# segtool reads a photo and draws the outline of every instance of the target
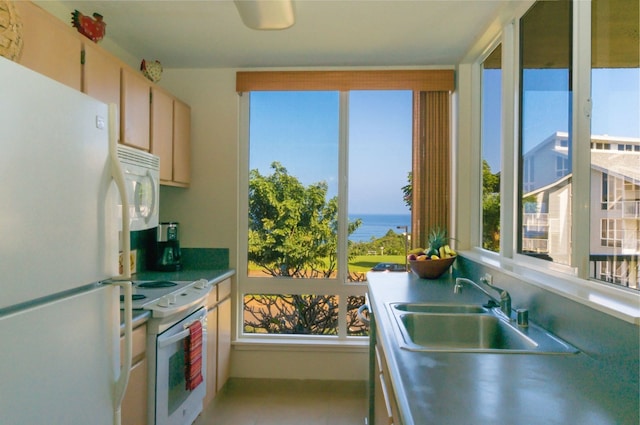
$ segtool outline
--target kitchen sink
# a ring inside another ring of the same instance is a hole
[[[390,305],[395,309],[405,312],[426,313],[443,313],[447,314],[452,313],[456,314],[465,313],[469,314],[478,313],[486,313],[490,310],[482,306],[478,305],[467,305],[445,304],[435,304],[413,303],[394,303]]]
[[[567,354],[578,353],[577,349],[534,324],[524,327],[520,327],[500,314],[482,306],[466,305],[452,305],[392,303],[388,305],[397,325],[398,338],[401,348],[413,351],[436,352],[456,352],[521,354]]]

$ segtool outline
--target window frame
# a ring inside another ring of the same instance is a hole
[[[277,335],[249,334],[243,332],[244,294],[304,294],[335,295],[339,297],[342,306],[347,296],[364,296],[366,292],[366,282],[347,282],[346,258],[346,227],[348,220],[346,208],[347,204],[347,196],[340,196],[338,218],[339,225],[338,244],[338,275],[331,279],[320,278],[316,279],[275,279],[271,277],[248,277],[248,193],[250,164],[249,163],[249,134],[250,100],[251,92],[240,95],[239,148],[239,197],[238,264],[237,277],[238,287],[236,339],[244,341],[257,340],[285,343],[308,341],[320,344],[332,342],[350,343],[360,345],[366,343],[367,337],[347,336],[347,308],[340,308],[338,315],[338,336]],[[339,165],[339,191],[344,191],[347,184],[345,176],[347,153],[347,133],[340,127],[338,159]],[[340,120],[348,119],[348,92],[339,92]]]
[[[520,19],[536,2],[530,1],[509,18],[505,18],[483,38],[494,40],[481,46],[482,52],[490,52],[501,41],[503,48],[503,87],[503,139],[501,191],[501,226],[502,232],[500,252],[496,253],[482,248],[482,240],[477,237],[482,234],[482,228],[475,219],[471,224],[470,250],[462,253],[468,258],[511,275],[519,280],[541,287],[631,323],[640,324],[640,292],[631,289],[588,278],[590,243],[588,232],[572,232],[572,266],[564,266],[516,253],[518,227],[517,222],[517,174],[525,171],[519,168],[518,154],[513,147],[517,145],[519,122],[519,59],[520,54],[519,31]],[[590,229],[589,201],[591,186],[589,177],[591,168],[590,153],[591,129],[590,123],[591,95],[591,2],[573,1],[573,76],[572,121],[575,140],[589,140],[576,148],[571,159],[574,176],[573,217],[575,228]],[[471,57],[471,82],[481,81],[482,62],[486,59],[488,53]],[[480,88],[472,84],[470,111],[471,117],[481,115]],[[479,149],[481,137],[480,126],[472,123],[470,143],[474,152]],[[479,196],[472,196],[472,203],[459,202],[459,209],[467,206],[481,210],[482,206]],[[481,164],[474,164],[473,175],[481,175]],[[511,230],[512,238],[505,237]]]

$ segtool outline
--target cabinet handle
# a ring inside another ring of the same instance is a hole
[[[381,382],[381,387],[385,404],[386,412],[387,410],[388,424],[392,425],[394,421],[393,418],[392,411],[387,388],[383,373],[381,371],[379,374],[379,379]]]

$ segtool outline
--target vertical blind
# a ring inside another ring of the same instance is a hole
[[[428,232],[435,227],[449,229],[450,211],[450,141],[451,127],[450,110],[450,97],[455,88],[454,71],[449,69],[442,70],[398,70],[364,71],[245,71],[236,73],[236,89],[237,93],[256,91],[297,91],[326,90],[339,91],[362,90],[410,90],[414,92],[413,111],[412,186],[412,246],[426,248]]]

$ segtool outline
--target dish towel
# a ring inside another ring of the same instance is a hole
[[[188,327],[190,334],[184,341],[185,359],[185,373],[186,389],[190,391],[194,390],[199,384],[203,382],[202,369],[202,352],[203,346],[202,323],[198,320],[197,320]]]

